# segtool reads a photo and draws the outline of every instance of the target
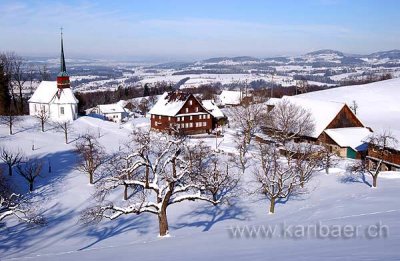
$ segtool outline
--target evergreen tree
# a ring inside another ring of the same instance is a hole
[[[150,96],[150,91],[148,85],[148,84],[147,82],[144,86],[144,90],[143,97]]]
[[[11,98],[9,92],[9,78],[4,71],[4,68],[2,64],[0,64],[0,115],[6,115],[10,107]]]

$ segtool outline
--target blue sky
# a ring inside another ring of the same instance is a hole
[[[349,53],[368,53],[381,50],[400,49],[400,21],[399,17],[400,1],[394,0],[280,0],[247,0],[239,1],[235,0],[193,1],[174,0],[120,1],[116,0],[86,1],[77,0],[67,1],[33,0],[29,1],[7,0],[0,0],[0,51],[12,50],[23,55],[40,56],[53,56],[59,53],[59,28],[63,25],[66,55],[75,58],[143,59],[186,60],[220,56],[230,56],[249,55],[261,57],[280,55],[296,55],[319,49],[335,49]]]

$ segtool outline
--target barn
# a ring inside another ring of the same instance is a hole
[[[310,112],[315,124],[315,128],[312,134],[301,139],[318,144],[323,144],[328,147],[331,152],[333,152],[342,157],[351,158],[360,158],[366,155],[368,147],[365,139],[372,133],[371,129],[365,126],[345,103],[333,102],[304,98],[300,98],[295,96],[285,96],[281,98],[285,99],[294,104],[305,109]],[[267,104],[269,110],[273,110],[273,108],[281,99],[271,99]]]

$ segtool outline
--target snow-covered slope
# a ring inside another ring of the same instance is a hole
[[[171,206],[168,210],[171,238],[157,238],[158,224],[155,216],[150,214],[125,216],[113,221],[105,221],[96,226],[84,226],[78,223],[81,210],[90,205],[94,187],[89,185],[87,177],[75,169],[76,159],[73,140],[80,134],[90,131],[101,136],[99,140],[111,153],[127,140],[131,129],[138,127],[149,128],[149,119],[143,118],[135,119],[121,126],[117,124],[89,117],[82,117],[73,123],[74,131],[69,144],[63,144],[63,134],[49,128],[44,134],[40,132],[36,120],[25,116],[23,121],[17,128],[16,135],[8,136],[6,127],[0,126],[0,145],[21,149],[28,155],[43,158],[45,163],[43,176],[39,181],[33,194],[35,200],[48,220],[48,225],[36,228],[9,219],[6,227],[0,227],[0,260],[224,260],[264,260],[268,259],[283,260],[398,260],[398,245],[400,241],[400,230],[399,173],[384,174],[380,175],[378,189],[372,189],[361,181],[353,181],[344,175],[346,162],[342,162],[338,169],[331,169],[331,175],[319,173],[308,187],[309,193],[292,197],[289,201],[277,203],[275,215],[268,215],[268,201],[243,191],[234,205],[213,206],[206,203],[190,202]],[[348,239],[334,239],[313,237],[298,238],[280,233],[283,226],[309,225],[314,226],[319,225],[346,225],[359,226],[359,233],[357,237]],[[253,237],[235,238],[230,227],[248,226],[257,230],[261,226],[275,228],[277,233],[271,238],[259,234]],[[366,237],[365,231],[370,225],[381,224],[388,227],[389,233],[388,237],[370,239]],[[226,150],[232,149],[232,145],[234,128],[230,128],[219,140],[221,149]],[[361,96],[356,100],[360,105],[360,114],[368,107]],[[243,185],[248,186],[251,176],[251,171],[247,171],[243,177]],[[15,176],[21,192],[26,191],[26,184]],[[208,137],[203,139],[210,145],[215,146],[215,139]],[[52,164],[52,173],[47,172],[47,163]],[[31,151],[33,143],[36,149]],[[395,86],[395,81],[388,84]],[[371,182],[367,176],[366,183]]]

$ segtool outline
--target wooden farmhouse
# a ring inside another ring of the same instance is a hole
[[[218,107],[211,103],[207,102],[208,109],[194,96],[192,94],[179,91],[172,91],[174,92],[164,93],[149,112],[151,119],[151,129],[157,131],[166,132],[170,134],[177,134],[177,133],[186,135],[191,134],[211,133],[218,125],[220,117],[225,117]]]
[[[305,109],[311,113],[316,127],[311,135],[305,137],[301,137],[302,140],[318,144],[322,144],[329,147],[330,151],[333,152],[342,157],[351,158],[360,158],[366,155],[368,147],[366,139],[372,132],[370,128],[365,127],[360,120],[345,103],[331,102],[295,97],[284,96],[282,99],[285,99],[294,104]],[[268,110],[273,110],[274,107],[281,99],[273,99],[268,102]]]

